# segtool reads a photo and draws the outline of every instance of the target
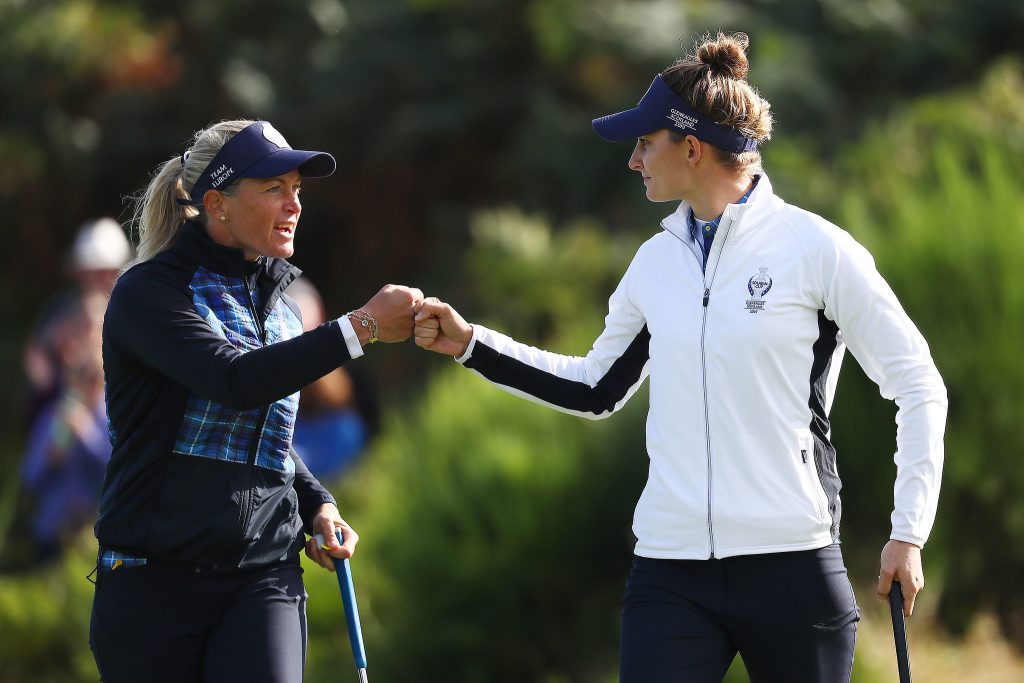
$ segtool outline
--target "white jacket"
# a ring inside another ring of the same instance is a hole
[[[926,343],[874,265],[871,255],[843,230],[776,197],[764,175],[746,203],[726,207],[704,272],[688,229],[688,205],[684,203],[661,224],[665,230],[642,245],[610,300],[605,329],[584,358],[540,351],[477,324],[467,353],[457,360],[507,391],[569,413],[597,420],[618,411],[650,373],[650,405],[646,433],[650,464],[648,481],[634,513],[635,554],[653,558],[698,559],[822,548],[839,538],[840,486],[828,415],[846,345],[886,398],[897,402],[897,468],[891,538],[923,545],[933,524],[942,468],[946,393]]]

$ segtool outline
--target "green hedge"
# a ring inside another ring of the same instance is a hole
[[[363,469],[343,486],[346,513],[364,537],[354,564],[370,660],[382,680],[444,680],[469,682],[595,680],[596,673],[613,671],[617,655],[618,605],[631,551],[631,510],[646,474],[642,419],[645,400],[641,395],[614,423],[593,423],[542,408],[495,390],[466,370],[450,367],[431,382],[417,410],[395,419]],[[334,578],[306,574],[309,580],[311,632],[329,632],[331,643],[343,643]],[[336,646],[313,642],[310,670],[320,672],[336,654]]]
[[[86,578],[95,566],[95,542],[90,531],[84,531],[68,551],[63,561],[21,575],[0,577],[0,681],[7,683],[71,683],[97,680],[95,665],[88,644],[88,633],[93,587]]]

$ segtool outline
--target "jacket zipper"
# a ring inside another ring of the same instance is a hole
[[[714,559],[714,534],[712,516],[712,467],[710,426],[708,408],[707,377],[705,351],[705,336],[707,317],[707,311],[710,295],[710,284],[705,287],[703,298],[703,312],[701,334],[701,354],[705,423],[707,474],[707,524],[709,539],[710,559]]]
[[[705,423],[707,470],[707,521],[710,553],[708,559],[715,559],[715,543],[712,511],[713,507],[713,475],[709,410],[707,372],[705,348],[707,315],[710,298],[710,290],[727,241],[732,229],[739,218],[731,222],[722,235],[722,245],[709,282],[707,278],[706,269],[704,273],[705,285],[702,301],[703,312],[700,343],[702,371]]]
[[[809,486],[813,504],[820,519],[824,519],[828,514],[827,510],[828,506],[827,498],[817,474],[815,457],[813,455],[814,451],[813,438],[810,443],[801,442],[800,447],[800,454],[803,466],[803,470]],[[821,496],[825,494],[825,499],[824,504]],[[818,495],[820,490],[822,495]]]
[[[707,314],[714,277],[723,252],[725,244],[732,229],[742,218],[742,214],[729,224],[722,238],[722,247],[719,252],[719,257],[715,264],[710,283],[707,279],[705,270],[703,274],[705,286],[702,298],[702,306],[703,310],[700,343],[703,389],[705,424],[707,468],[708,473],[707,498],[707,522],[710,554],[709,559],[715,559],[714,531],[712,510],[713,506],[713,477],[709,409],[707,382],[707,372],[705,348]],[[682,241],[686,242],[664,224],[663,220],[661,226]]]
[[[269,406],[264,406],[261,410],[255,432],[256,437],[250,447],[247,462],[249,477],[248,483],[242,495],[242,505],[241,534],[244,539],[252,514],[252,492],[255,464],[262,438],[263,431],[269,414]],[[247,280],[243,279],[243,285],[246,292],[249,309],[253,316],[259,335],[261,346],[266,346],[266,332],[264,324],[257,311]]]

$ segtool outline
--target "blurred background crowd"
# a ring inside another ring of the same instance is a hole
[[[145,185],[151,168],[182,150],[194,131],[218,119],[244,117],[271,119],[295,147],[330,150],[340,162],[336,176],[307,187],[294,260],[306,277],[290,291],[301,302],[307,326],[344,313],[388,282],[413,285],[452,302],[465,314],[548,349],[583,354],[601,326],[606,300],[636,248],[672,208],[646,204],[639,181],[625,166],[630,146],[602,143],[590,130],[591,117],[634,105],[651,77],[707,30],[745,30],[751,37],[751,80],[774,106],[776,137],[764,147],[765,168],[779,194],[842,225],[866,245],[929,342],[950,394],[946,473],[935,531],[924,553],[928,584],[910,625],[913,665],[921,680],[1024,681],[1024,368],[1018,346],[1024,332],[1024,66],[1024,5],[1017,0],[405,0],[199,1],[0,0],[0,197],[6,207],[0,366],[7,381],[0,402],[0,683],[97,680],[86,638],[95,548],[90,526],[108,449],[98,351],[105,298],[118,271],[132,257],[126,199]],[[364,538],[353,563],[373,677],[390,681],[605,683],[614,680],[619,600],[629,561],[631,512],[647,471],[642,444],[645,393],[614,419],[593,425],[505,396],[447,362],[406,344],[376,350],[304,391],[295,446],[340,500],[343,513]],[[848,356],[833,412],[833,433],[844,483],[844,549],[864,613],[854,681],[867,683],[895,678],[886,611],[871,598],[878,552],[889,532],[895,412]],[[334,577],[308,571],[310,638],[308,681],[335,680],[349,658]],[[746,680],[739,664],[728,680]]]

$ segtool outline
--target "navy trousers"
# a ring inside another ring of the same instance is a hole
[[[838,543],[819,550],[705,560],[664,560],[636,557],[628,580],[623,605],[620,650],[620,683],[720,683],[737,653],[741,655],[752,683],[845,683],[850,680],[859,612]]]
[[[186,683],[237,681],[264,683],[301,683],[306,649],[306,595],[302,580],[302,569],[297,563],[240,573],[213,572],[175,565],[150,564],[98,571],[90,628],[90,642],[103,683],[149,682]]]

